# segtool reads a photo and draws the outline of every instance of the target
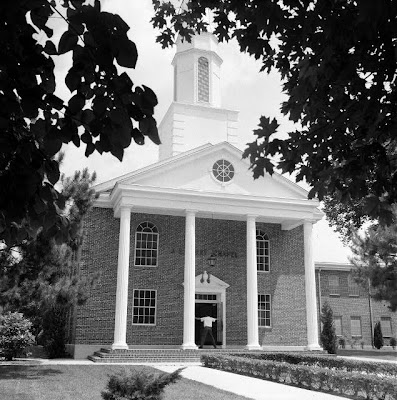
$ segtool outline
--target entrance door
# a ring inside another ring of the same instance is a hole
[[[200,318],[206,316],[210,316],[214,318],[218,318],[218,303],[196,302],[195,305],[195,314],[196,318]],[[221,345],[222,343],[221,339],[222,335],[220,327],[222,325],[218,319],[212,324],[212,332],[215,339],[217,343],[217,345]],[[203,323],[199,320],[195,320],[195,343],[200,346],[201,331],[203,327]],[[211,339],[208,335],[204,344],[212,345]],[[220,334],[218,336],[218,329]]]

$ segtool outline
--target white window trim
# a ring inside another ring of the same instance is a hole
[[[157,225],[152,222],[151,222],[147,220],[140,222],[137,226],[135,230],[134,247],[134,265],[135,267],[144,268],[154,268],[158,267],[159,257],[159,231]],[[154,265],[143,265],[137,264],[137,237],[138,233],[142,233],[137,231],[138,227],[144,223],[151,223],[157,230],[157,232],[152,234],[155,234],[157,238],[156,260],[156,264]]]
[[[138,326],[150,326],[152,327],[157,325],[157,306],[158,300],[157,291],[156,289],[152,289],[144,288],[146,289],[136,288],[138,289],[133,289],[132,304],[132,321],[131,325]],[[134,323],[134,292],[136,291],[154,291],[155,293],[155,304],[154,308],[155,308],[154,318],[154,322],[153,324],[147,323]]]
[[[270,241],[269,236],[260,229],[256,229],[256,232],[259,232],[258,231],[263,233],[264,234],[262,235],[267,237],[267,239],[263,239],[263,241],[268,243],[268,258],[267,256],[268,262],[268,270],[266,270],[258,269],[258,262],[257,265],[257,273],[263,274],[267,274],[270,273],[271,267],[271,256]],[[258,239],[256,238],[256,250],[257,252],[258,247],[257,243]],[[256,233],[256,237],[259,236]]]
[[[332,274],[333,275],[328,275],[328,284],[329,296],[332,297],[340,297],[340,278],[338,275]],[[339,285],[330,285],[330,278],[332,277],[336,277],[338,284]],[[337,289],[337,293],[331,293],[331,288],[333,288]]]
[[[259,298],[258,301],[258,307],[257,305],[258,313],[258,328],[272,328],[272,298],[271,294],[265,293],[258,293],[258,296],[261,295],[269,296],[269,300],[270,308],[269,313],[270,311],[270,325],[260,325],[259,311],[260,311],[259,306]]]
[[[350,316],[350,333],[352,338],[360,338],[364,337],[361,335],[363,334],[362,329],[362,321],[361,316]],[[361,321],[360,322],[360,334],[358,335],[353,335],[352,330],[352,319]]]
[[[349,297],[360,297],[360,289],[358,284],[356,283],[351,275],[348,275],[348,293]],[[355,291],[356,291],[357,289],[357,293],[351,293]]]
[[[334,317],[334,323],[336,319],[339,319],[340,321],[340,323],[341,333],[339,334],[336,333],[336,325],[334,324],[335,332],[338,337],[343,337],[343,317],[339,315],[335,316]]]
[[[196,102],[201,105],[212,105],[212,100],[211,81],[212,69],[210,59],[207,55],[205,55],[200,54],[196,56],[195,63],[195,92]],[[208,64],[208,89],[209,93],[208,98],[208,102],[201,100],[199,100],[198,76],[199,72],[199,60],[201,57],[205,58],[207,60]]]

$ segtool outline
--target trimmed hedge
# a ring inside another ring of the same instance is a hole
[[[299,365],[317,366],[323,368],[331,368],[351,372],[364,372],[370,374],[376,374],[389,375],[397,377],[397,364],[366,361],[342,358],[336,358],[335,356],[292,353],[229,353],[233,356],[253,359],[274,361],[279,362],[285,362],[289,364]]]
[[[389,377],[365,374],[357,372],[351,372],[300,364],[291,364],[263,359],[260,360],[253,357],[248,358],[232,355],[203,355],[202,360],[205,366],[208,367],[241,374],[316,391],[328,392],[332,394],[346,396],[354,399],[387,400],[397,400],[397,379]]]

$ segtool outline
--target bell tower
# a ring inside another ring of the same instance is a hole
[[[190,42],[178,40],[176,48],[176,53],[172,62],[174,69],[174,92],[173,101],[159,126],[160,138],[162,142],[159,148],[159,156],[160,160],[171,157],[188,150],[210,143],[214,144],[225,141],[236,144],[237,140],[237,128],[238,112],[221,108],[221,69],[222,59],[218,53],[218,41],[214,35],[207,32],[192,37]]]

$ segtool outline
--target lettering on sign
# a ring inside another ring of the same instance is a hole
[[[211,251],[210,251],[206,249],[196,249],[195,254],[197,256],[208,256],[212,255],[218,258],[238,258],[238,255],[236,251],[219,250]],[[183,255],[186,253],[185,252],[184,248],[172,248],[171,250],[171,254],[176,254]]]

